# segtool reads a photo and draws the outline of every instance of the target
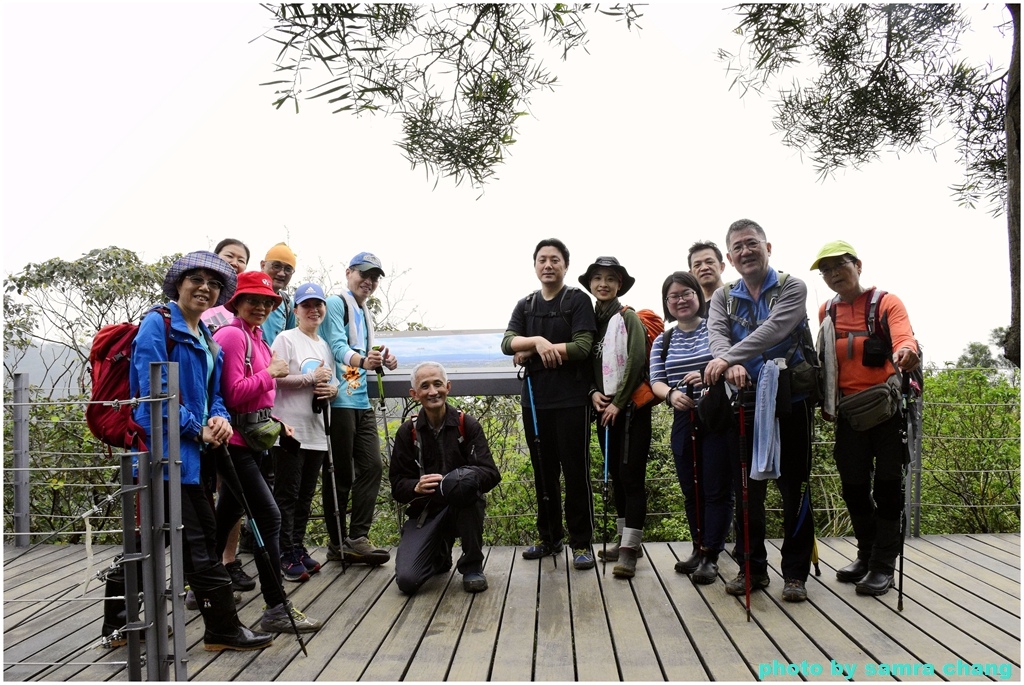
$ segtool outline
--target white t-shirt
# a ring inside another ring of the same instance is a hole
[[[279,357],[288,362],[290,375],[278,380],[273,414],[294,428],[296,438],[304,449],[327,451],[328,446],[322,413],[314,413],[312,409],[313,389],[313,373],[321,364],[332,373],[331,383],[337,386],[337,378],[332,375],[335,365],[331,350],[326,341],[318,336],[315,341],[298,329],[291,329],[282,332],[275,338],[271,350]]]

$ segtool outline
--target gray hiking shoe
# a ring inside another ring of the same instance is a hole
[[[292,622],[289,617],[289,611],[294,619],[296,629],[300,632],[317,632],[322,626],[322,622],[308,617],[293,606],[289,600],[270,609],[265,610],[260,623],[261,630],[265,632],[288,633],[293,632]]]
[[[386,563],[390,560],[390,553],[386,550],[376,547],[370,543],[366,536],[358,538],[346,538],[343,547],[344,559],[347,564],[355,564],[378,565]]]

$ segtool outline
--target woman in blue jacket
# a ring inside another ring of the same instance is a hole
[[[175,427],[170,417],[164,416],[164,448],[166,452],[168,430],[178,430],[180,437],[183,566],[187,582],[196,595],[205,625],[204,645],[209,651],[258,649],[269,646],[274,636],[251,631],[240,623],[236,612],[230,577],[215,550],[216,523],[209,493],[200,480],[201,459],[213,458],[202,454],[206,446],[218,447],[228,441],[232,433],[229,417],[219,392],[223,355],[200,317],[208,308],[226,303],[236,288],[236,275],[229,264],[210,251],[191,252],[173,263],[164,280],[163,292],[171,301],[166,304],[166,313],[154,309],[144,317],[132,347],[130,386],[133,397],[150,397],[149,366],[154,361],[174,361],[179,365],[180,405]],[[105,608],[104,634],[125,625],[116,613],[117,603],[108,601]],[[150,408],[155,405],[143,402],[134,410],[134,418],[141,426],[150,427]]]

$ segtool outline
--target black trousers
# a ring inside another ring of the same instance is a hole
[[[779,418],[780,438],[780,476],[775,482],[782,496],[784,535],[782,550],[782,574],[785,579],[807,580],[814,541],[814,522],[810,504],[809,483],[811,460],[811,446],[812,406],[807,400],[792,403],[792,413]],[[746,411],[746,440],[742,448],[746,466],[748,495],[750,563],[752,573],[764,573],[767,568],[767,553],[765,543],[765,500],[768,482],[749,479],[749,472],[753,451],[753,433],[754,411]],[[741,472],[741,444],[739,432],[730,433],[729,447],[732,463],[736,501],[736,557],[742,568],[744,559],[744,509]]]
[[[731,465],[727,433],[714,433],[698,428],[696,444],[697,456],[696,487],[694,481],[694,444],[689,411],[674,411],[674,419],[671,432],[671,443],[677,477],[684,497],[684,505],[691,539],[707,549],[720,551],[724,549],[726,537],[732,524],[734,503],[733,488],[733,469]]]
[[[625,527],[642,530],[647,513],[646,471],[652,433],[652,406],[632,410],[627,426],[626,413],[620,413],[615,424],[608,427],[608,473],[613,482],[614,503],[618,516],[625,519]],[[598,421],[596,428],[603,459],[605,447],[605,429]]]
[[[217,523],[209,492],[202,484],[191,485],[181,484],[181,496],[183,555],[183,570],[188,583],[193,590],[211,590],[231,582],[231,578],[221,562],[221,555],[217,547]]]
[[[904,505],[902,487],[904,467],[909,461],[909,455],[902,442],[903,416],[899,411],[893,417],[866,431],[856,431],[842,415],[837,419],[836,426],[834,454],[841,481],[843,497],[849,511],[858,546],[858,557],[869,562],[869,570],[891,574],[900,548],[899,524]]]
[[[285,597],[281,588],[280,540],[281,515],[273,494],[261,471],[262,453],[255,452],[244,446],[229,445],[228,449],[245,498],[249,506],[269,558],[265,560],[258,547],[254,550],[262,594],[268,609],[285,602]],[[244,512],[243,504],[225,483],[222,475],[216,513],[216,552],[218,560],[225,547],[228,533]]]
[[[330,490],[331,481],[325,465],[323,471],[323,509],[331,544],[340,549],[345,537],[358,538],[367,536],[370,530],[382,479],[383,467],[380,451],[380,442],[373,409],[331,408],[331,445],[334,464],[337,498],[341,511],[342,539],[337,539],[338,533],[334,524],[335,506]],[[347,535],[344,529],[346,510],[350,492],[352,501],[350,526]]]
[[[590,478],[589,431],[588,408],[583,406],[560,409],[537,409],[540,445],[536,445],[533,419],[530,407],[526,405],[523,409],[523,420],[535,477],[535,488],[538,505],[537,528],[542,541],[550,545],[560,541],[565,537],[562,518],[560,475],[565,477],[565,514],[570,544],[573,549],[590,547],[593,536],[593,498]]]
[[[452,549],[456,536],[461,540],[462,554],[457,563],[457,570],[463,574],[482,571],[483,558],[482,543],[485,508],[484,499],[480,498],[474,506],[466,507],[447,506],[425,519],[423,525],[419,527],[419,516],[410,517],[403,526],[396,556],[396,584],[403,593],[413,595],[431,576],[450,570]]]
[[[273,493],[279,508],[281,519],[280,548],[283,553],[295,548],[302,548],[311,508],[311,502],[314,495],[326,451],[310,450],[300,448],[296,456],[278,447],[274,447],[271,453],[276,453],[276,482]]]

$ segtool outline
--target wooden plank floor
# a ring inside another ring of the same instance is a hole
[[[771,588],[752,596],[752,621],[747,622],[742,601],[724,593],[724,580],[736,573],[736,563],[723,554],[719,583],[698,587],[672,569],[677,559],[689,552],[689,543],[648,543],[632,582],[614,579],[609,571],[574,572],[567,552],[557,560],[525,561],[514,547],[488,548],[485,568],[491,589],[479,595],[464,594],[456,572],[435,577],[414,597],[403,596],[394,585],[393,563],[377,568],[327,566],[307,583],[286,585],[294,604],[326,625],[308,639],[308,656],[302,656],[294,637],[284,634],[263,652],[207,652],[202,649],[202,622],[197,612],[185,611],[190,681],[532,681],[663,681],[846,680],[853,668],[852,680],[1020,680],[1020,538],[1019,534],[930,536],[907,541],[904,612],[897,611],[895,590],[880,598],[858,597],[852,586],[835,581],[835,569],[846,564],[857,551],[850,538],[819,539],[821,576],[808,579],[808,603],[782,603],[779,541],[769,546]],[[85,547],[45,545],[31,552],[4,548],[4,680],[127,681],[127,648],[108,650],[98,646],[103,587],[94,580],[82,596],[87,573]],[[250,591],[238,611],[243,622],[256,627],[262,611],[262,597]],[[105,565],[117,550],[94,547],[93,571]],[[249,573],[256,575],[251,556],[243,554]]]

